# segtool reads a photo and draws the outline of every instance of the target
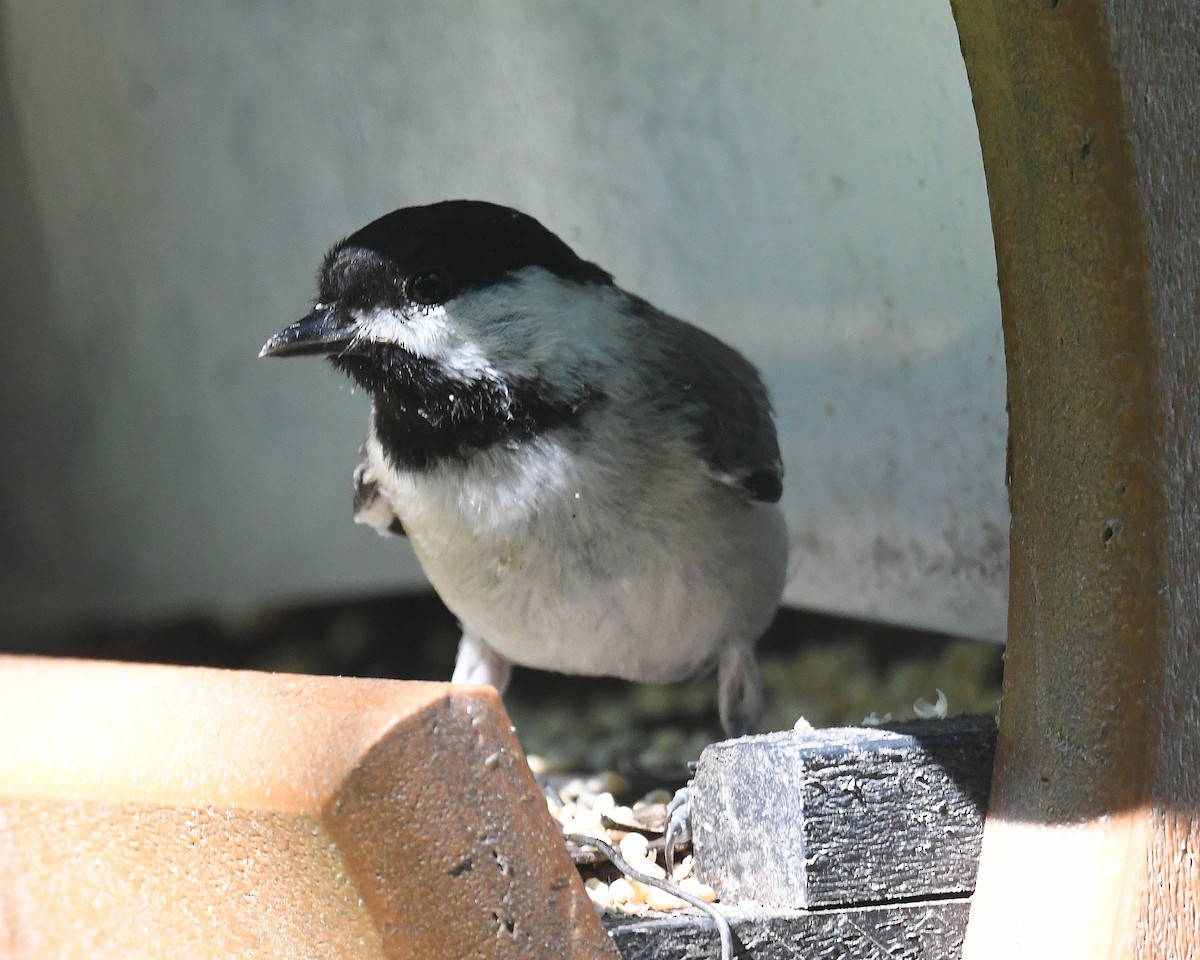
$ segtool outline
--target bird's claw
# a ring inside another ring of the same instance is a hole
[[[664,835],[664,862],[667,875],[671,877],[674,867],[674,856],[676,848],[689,845],[692,839],[690,813],[690,807],[692,795],[692,786],[690,781],[687,785],[677,790],[667,806],[667,819]]]
[[[355,522],[372,527],[381,535],[406,536],[406,532],[401,521],[396,516],[379,486],[369,461],[365,443],[360,449],[360,459],[353,473],[353,506]]]

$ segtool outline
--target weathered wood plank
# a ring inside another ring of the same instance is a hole
[[[960,956],[969,910],[969,899],[953,899],[940,901],[867,907],[833,911],[810,911],[762,908],[726,910],[735,935],[736,956],[748,960],[882,960],[956,960]],[[698,960],[718,956],[718,938],[709,921],[699,913],[688,911],[657,918],[604,917],[604,921],[623,960]]]
[[[1010,414],[1011,581],[1010,632],[995,782],[967,951],[974,960],[1006,957],[1105,960],[1200,956],[1200,873],[1194,861],[1200,842],[1200,356],[1200,74],[1200,5],[1193,0],[1070,0],[1028,3],[1006,0],[952,0],[976,111],[991,206],[1004,328]]]
[[[843,906],[971,893],[974,884],[989,789],[996,728],[993,717],[973,717],[888,726],[777,733],[714,744],[703,753],[695,778],[692,815],[698,874],[728,901],[748,900],[785,907]]]

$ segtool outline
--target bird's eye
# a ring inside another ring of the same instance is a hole
[[[450,285],[448,277],[442,270],[429,270],[410,277],[405,284],[405,296],[411,301],[421,305],[430,306],[443,304],[450,296]]]

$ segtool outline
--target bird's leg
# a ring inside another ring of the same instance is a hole
[[[761,719],[764,708],[761,680],[752,646],[745,643],[727,643],[720,654],[717,670],[719,715],[726,736],[733,739],[753,732]],[[669,874],[673,867],[674,849],[691,841],[690,806],[692,795],[692,780],[687,785],[677,791],[668,805],[667,822],[664,838],[664,859]]]
[[[487,646],[485,642],[464,630],[460,643],[451,682],[458,684],[485,684],[493,686],[498,692],[503,693],[511,676],[512,665],[509,660]]]
[[[733,739],[753,732],[762,718],[764,704],[761,680],[752,645],[743,642],[725,644],[720,654],[717,670],[719,716],[726,736]]]
[[[690,805],[692,796],[692,782],[690,779],[687,785],[677,790],[667,806],[667,820],[664,832],[664,864],[668,877],[672,876],[674,869],[675,849],[691,843]]]

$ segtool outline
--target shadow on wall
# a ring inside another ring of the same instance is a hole
[[[931,629],[1001,642],[1007,633],[1008,531],[1003,467],[1007,426],[1001,393],[988,406],[997,413],[983,416],[966,398],[982,384],[1004,386],[994,367],[1005,362],[998,348],[992,355],[977,340],[988,333],[973,328],[900,354],[837,344],[793,352],[777,351],[758,363],[769,385],[803,382],[803,393],[775,394],[777,420],[785,442],[785,496],[792,564],[785,600],[802,608],[832,612],[851,609],[861,618],[899,623],[921,623]]]
[[[0,539],[0,577],[11,588],[14,583],[51,577],[71,581],[81,565],[81,546],[75,534],[84,504],[67,503],[60,496],[46,497],[43,492],[67,476],[73,467],[78,447],[87,430],[88,411],[70,402],[72,387],[87,356],[86,344],[75,338],[42,335],[46,320],[55,315],[55,278],[34,203],[35,192],[7,64],[11,64],[5,18],[0,15],[0,251],[0,322],[7,334],[0,355],[0,406],[5,424],[0,433]],[[51,408],[71,411],[49,433],[43,428],[43,411]],[[75,399],[82,403],[88,394],[81,390]],[[87,328],[81,324],[77,331],[84,336]]]

